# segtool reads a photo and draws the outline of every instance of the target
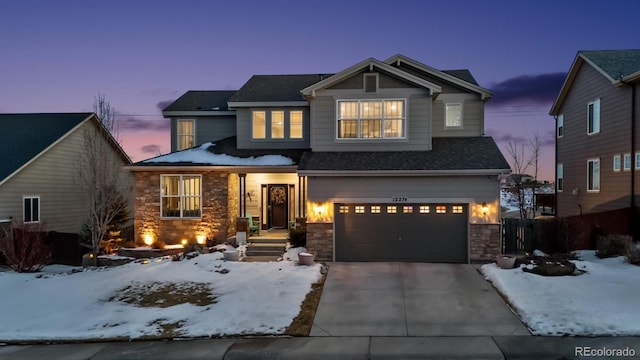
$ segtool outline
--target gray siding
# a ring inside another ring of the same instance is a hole
[[[312,136],[311,145],[313,151],[414,151],[431,150],[431,100],[426,89],[413,88],[391,89],[381,89],[375,93],[365,93],[361,88],[356,90],[348,89],[331,89],[318,91],[316,98],[311,101],[311,115],[313,119],[311,125]],[[342,99],[407,99],[406,108],[406,139],[376,139],[368,140],[362,139],[354,140],[336,139],[336,101]]]
[[[204,117],[187,117],[171,118],[171,150],[172,152],[177,150],[177,119],[195,119],[195,131],[196,135],[195,144],[196,146],[205,143],[222,139],[236,135],[236,117],[232,115],[228,116]]]
[[[434,137],[481,136],[484,134],[484,103],[478,94],[461,93],[459,94],[441,94],[433,104],[433,113],[432,132]],[[462,103],[462,128],[445,128],[445,103]]]
[[[627,87],[615,87],[603,76],[585,62],[580,69],[560,111],[564,116],[564,136],[557,140],[557,162],[563,164],[564,176],[564,191],[558,194],[558,216],[579,215],[581,206],[583,213],[593,213],[618,209],[628,207],[630,203],[630,171],[613,172],[613,156],[617,154],[634,153],[631,148],[630,132],[631,128],[630,115],[630,99],[631,89]],[[587,193],[587,159],[600,158],[600,193]],[[600,98],[600,133],[587,136],[587,104]]]
[[[271,108],[241,108],[236,110],[237,140],[238,149],[285,149],[287,148],[300,149],[310,148],[310,128],[309,123],[310,113],[308,108],[296,107],[275,107]],[[268,137],[271,132],[270,121],[270,111],[285,110],[285,139],[266,139],[264,140],[260,139],[256,140],[252,139],[252,110],[266,111],[267,118],[266,120],[267,124],[266,131]],[[303,139],[288,139],[289,123],[289,111],[294,110],[303,110]]]
[[[50,149],[21,171],[0,186],[0,218],[9,216],[22,221],[23,201],[23,195],[32,195],[40,197],[40,218],[46,225],[50,231],[79,233],[82,225],[87,216],[86,212],[83,207],[77,185],[74,181],[77,175],[78,156],[83,150],[83,132],[84,126],[94,126],[90,121]],[[130,172],[122,170],[123,181],[131,185],[126,188],[132,190],[133,178]],[[128,194],[130,206],[130,215],[133,219],[133,194]],[[113,155],[118,156],[114,151]]]

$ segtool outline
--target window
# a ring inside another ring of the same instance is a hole
[[[613,160],[613,171],[619,172],[621,169],[621,156],[619,155],[614,155]]]
[[[599,192],[600,188],[600,159],[591,159],[587,161],[588,165],[588,177],[587,192]]]
[[[39,207],[40,197],[38,196],[23,196],[23,223],[36,223],[40,221],[40,205]]]
[[[635,169],[638,170],[640,169],[640,152],[636,152],[635,155]]]
[[[253,139],[266,139],[266,111],[253,111],[252,120],[252,135]]]
[[[600,132],[600,99],[595,101],[588,104],[588,134],[592,134]]]
[[[349,206],[345,205],[341,205],[339,208],[339,213],[344,213],[342,214],[349,213]]]
[[[179,119],[177,122],[177,150],[182,150],[194,147],[195,145],[195,120],[191,120]]]
[[[625,154],[624,155],[624,165],[623,169],[626,171],[632,170],[631,169],[632,165],[632,161],[631,154],[629,153]]]
[[[556,186],[556,190],[559,192],[563,191],[563,163],[559,163],[558,165],[557,163],[557,168],[556,172],[557,172]]]
[[[409,214],[413,213],[413,206],[403,206],[403,213],[408,214]]]
[[[391,138],[404,138],[405,118],[405,100],[350,100],[348,101],[338,101],[337,130],[339,139],[368,139]]]
[[[355,206],[355,213],[358,214],[363,214],[365,211],[365,206],[360,205],[356,205],[358,206]]]
[[[445,214],[446,212],[446,206],[444,205],[437,205],[436,208],[436,214]]]
[[[374,214],[379,214],[381,211],[381,207],[377,205],[372,205],[371,208],[371,213]]]
[[[161,217],[168,218],[197,218],[201,217],[201,202],[202,198],[201,179],[201,175],[161,175]]]
[[[280,139],[284,138],[284,111],[271,111],[271,139]]]
[[[452,206],[452,213],[455,214],[462,214],[463,212],[463,206],[459,205],[456,205]]]
[[[557,138],[562,138],[563,136],[563,114],[559,114],[557,118]]]
[[[290,139],[303,139],[303,111],[290,111],[289,135]]]
[[[426,205],[421,205],[419,208],[419,212],[422,214],[426,214],[430,213],[430,207]]]
[[[396,214],[397,212],[397,207],[395,206],[387,206],[387,214]]]
[[[450,128],[462,128],[462,104],[458,103],[453,103],[451,104],[445,104],[445,110],[446,114],[445,117],[445,127]]]

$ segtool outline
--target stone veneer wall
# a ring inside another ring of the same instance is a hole
[[[239,215],[239,178],[237,174],[229,174],[228,179],[228,206],[229,232],[229,236],[235,235],[236,231],[236,220]]]
[[[160,219],[160,178],[161,172],[145,171],[133,172],[135,180],[135,216],[134,225],[136,241],[140,241],[146,232],[152,232],[156,239],[163,241],[167,244],[179,244],[182,239],[194,241],[197,233],[205,233],[208,239],[214,239],[223,241],[227,238],[230,224],[228,206],[229,201],[228,172],[201,172],[202,178],[202,219]],[[194,172],[171,172],[171,174],[194,174]]]
[[[316,261],[333,261],[333,223],[306,223],[307,237],[307,251],[316,255]]]
[[[497,255],[501,253],[501,224],[470,224],[470,261],[495,261]]]

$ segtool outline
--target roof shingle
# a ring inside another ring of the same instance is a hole
[[[233,90],[201,91],[188,91],[165,108],[163,111],[228,111],[228,101],[231,96],[237,92]]]
[[[250,78],[229,100],[229,102],[274,102],[297,101],[305,101],[300,91],[305,88],[322,80],[333,74],[301,74],[299,75],[255,75]]]
[[[640,71],[640,49],[634,49],[630,50],[606,50],[582,51],[578,52],[588,59],[610,76],[613,80],[617,80],[623,77],[634,73]]]

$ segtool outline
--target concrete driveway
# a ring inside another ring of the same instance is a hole
[[[461,264],[396,263],[331,263],[310,336],[488,336],[531,335],[528,331],[493,288],[483,278],[474,265]]]

